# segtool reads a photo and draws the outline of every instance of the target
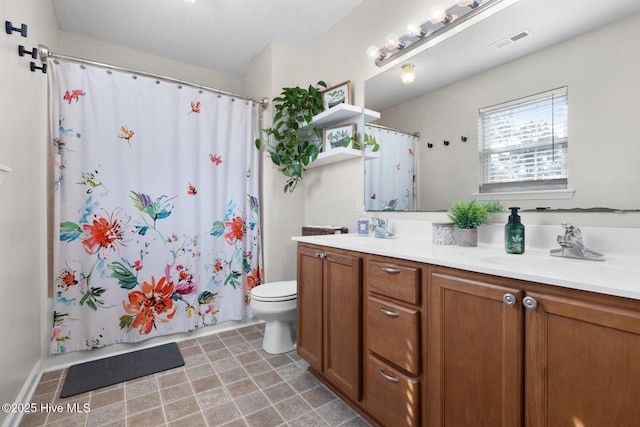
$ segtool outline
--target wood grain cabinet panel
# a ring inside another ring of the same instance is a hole
[[[421,340],[420,315],[420,310],[407,308],[384,300],[369,296],[367,300],[367,314],[368,346],[369,350],[414,375],[419,375],[421,371],[421,353],[420,344]]]
[[[422,288],[421,283],[421,275],[422,271],[420,267],[414,263],[404,262],[400,260],[385,258],[377,258],[373,257],[368,260],[367,267],[367,284],[369,292],[379,294],[405,302],[414,305],[420,305]]]
[[[369,354],[367,362],[367,391],[368,407],[371,413],[383,421],[386,425],[394,427],[411,426],[419,426],[420,418],[420,383],[413,378],[406,376],[387,364]]]
[[[308,361],[312,370],[324,380],[328,381],[339,392],[358,402],[362,397],[362,367],[363,363],[362,348],[362,258],[360,254],[317,246],[299,244],[298,249],[298,275],[297,350],[301,357]]]
[[[526,368],[525,400],[526,408],[526,426],[562,427],[567,426],[628,426],[640,424],[640,310],[640,302],[635,301],[635,307],[619,307],[597,302],[584,302],[573,298],[554,296],[531,292],[527,294],[538,302],[535,309],[525,311],[526,338],[525,342]]]
[[[470,279],[453,275],[454,270],[432,274],[429,299],[429,343],[428,380],[430,415],[430,426],[465,427],[509,427],[520,426],[522,421],[522,373],[523,321],[522,290],[490,283],[480,278]],[[513,306],[504,302],[505,295],[513,295]]]

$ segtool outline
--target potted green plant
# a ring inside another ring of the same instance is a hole
[[[456,227],[456,231],[457,241],[459,246],[473,247],[477,246],[477,228],[481,225],[487,223],[489,212],[486,205],[480,203],[475,199],[468,202],[461,200],[453,203],[450,208],[448,214],[449,218],[453,221]]]
[[[321,139],[316,128],[312,123],[313,116],[323,111],[322,89],[327,87],[325,82],[319,81],[315,87],[310,85],[307,89],[299,87],[283,88],[281,95],[273,99],[273,104],[275,112],[272,126],[263,130],[267,137],[265,141],[260,138],[256,139],[255,143],[258,150],[264,144],[273,162],[287,179],[283,192],[291,192],[297,187],[308,164],[316,159],[321,148]]]

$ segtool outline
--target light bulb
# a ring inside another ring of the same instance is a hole
[[[436,4],[430,9],[429,14],[429,19],[432,23],[436,24],[442,22],[446,16],[446,10],[440,5]]]
[[[413,23],[407,25],[407,28],[405,34],[408,37],[414,37],[418,36],[420,37],[424,36],[424,32],[422,30],[420,26]]]
[[[200,0],[183,0],[186,4],[191,5],[192,5],[198,2]]]
[[[367,50],[367,56],[374,60],[380,58],[381,54],[379,49],[377,46],[371,45]]]
[[[398,48],[400,44],[400,41],[397,35],[392,33],[387,36],[385,40],[385,47],[388,49],[392,50]]]
[[[413,64],[406,64],[402,66],[402,69],[400,77],[402,82],[406,85],[410,84],[414,81],[416,76]]]

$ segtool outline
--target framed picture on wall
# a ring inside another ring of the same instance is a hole
[[[323,105],[325,110],[342,103],[351,104],[351,81],[346,81],[339,84],[331,87],[327,89],[322,92]]]
[[[332,150],[340,148],[345,146],[350,147],[355,134],[356,124],[354,123],[348,123],[323,129],[323,152],[329,152]]]

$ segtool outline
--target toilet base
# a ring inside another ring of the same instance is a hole
[[[292,322],[283,320],[271,320],[266,322],[263,343],[263,348],[267,353],[276,354],[285,353],[296,349],[296,343],[293,337],[292,330]]]

